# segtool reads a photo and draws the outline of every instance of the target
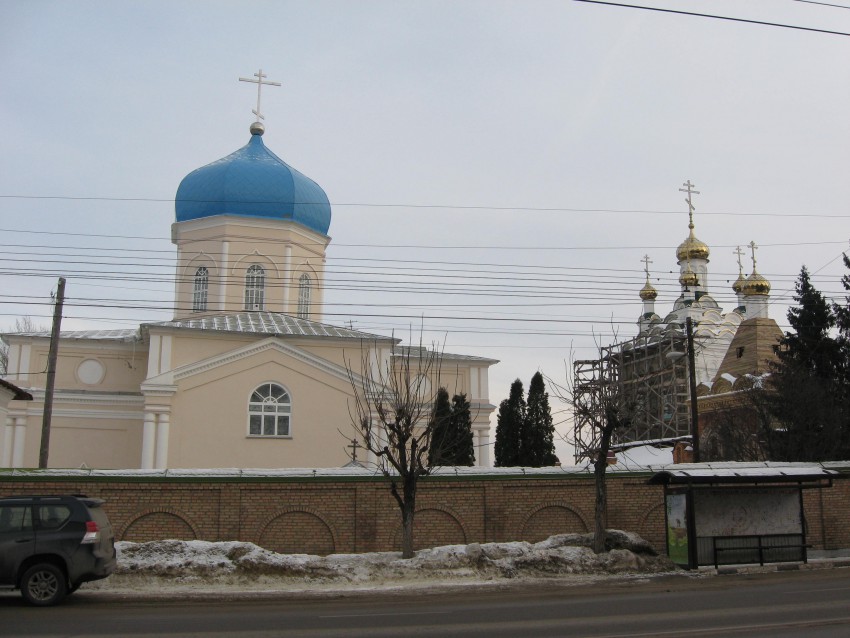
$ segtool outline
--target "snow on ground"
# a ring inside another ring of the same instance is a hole
[[[255,592],[327,591],[399,588],[429,588],[447,585],[496,584],[525,579],[557,578],[582,583],[616,576],[668,573],[678,571],[666,556],[659,556],[645,540],[631,533],[608,530],[607,552],[597,555],[590,548],[592,535],[567,534],[554,536],[538,543],[519,542],[455,545],[419,550],[413,559],[403,560],[399,552],[359,554],[335,554],[323,557],[303,554],[288,555],[278,554],[246,542],[219,542],[168,540],[143,543],[117,542],[118,568],[110,578],[85,585],[84,589],[118,593]]]

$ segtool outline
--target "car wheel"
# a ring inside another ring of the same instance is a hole
[[[54,565],[49,563],[42,563],[29,568],[24,574],[21,581],[21,592],[25,600],[31,604],[38,606],[48,606],[56,604],[62,600],[66,593],[66,578],[62,571]]]

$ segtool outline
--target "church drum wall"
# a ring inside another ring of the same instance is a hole
[[[71,475],[64,477],[55,470],[42,477],[36,472],[0,472],[0,495],[77,493],[104,499],[118,540],[146,541],[169,538],[248,541],[280,552],[323,554],[399,550],[400,513],[383,480],[359,477],[267,478],[212,477],[208,478],[118,476],[82,478]],[[421,482],[417,500],[416,546],[524,540],[534,542],[553,534],[592,531],[594,482],[590,475],[560,477],[527,475],[523,477],[431,477]],[[665,549],[663,487],[646,485],[647,474],[622,473],[609,476],[608,527],[640,533],[660,551]],[[815,549],[850,549],[850,482],[839,475],[831,488],[803,492],[809,541]]]

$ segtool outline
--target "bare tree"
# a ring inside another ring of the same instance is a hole
[[[570,406],[574,420],[591,429],[587,436],[577,437],[573,443],[576,447],[576,457],[585,458],[593,466],[595,483],[594,538],[593,549],[597,554],[606,551],[607,503],[607,489],[606,474],[612,439],[617,433],[631,428],[643,412],[643,400],[629,389],[635,386],[622,383],[618,359],[614,357],[603,357],[600,349],[600,359],[591,361],[573,360],[572,375],[568,368],[564,385],[547,380],[553,395]]]
[[[370,348],[365,342],[361,348],[360,372],[355,372],[349,361],[346,365],[353,392],[353,403],[350,407],[351,420],[366,448],[375,458],[379,470],[389,480],[391,493],[401,511],[402,525],[402,558],[412,558],[414,554],[413,530],[418,480],[430,473],[429,453],[435,421],[433,415],[436,393],[440,385],[441,352],[435,348],[394,346],[390,355],[385,361],[378,360],[379,350],[377,342]]]

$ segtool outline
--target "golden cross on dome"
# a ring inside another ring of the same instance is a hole
[[[737,255],[737,261],[739,268],[739,274],[743,274],[742,257],[745,253],[740,246],[736,246],[736,250],[732,253]]]
[[[645,265],[645,267],[644,267],[647,279],[648,282],[650,274],[649,271],[649,264],[653,263],[648,254],[646,255],[645,255],[641,261],[643,261]]]
[[[261,113],[261,90],[263,85],[276,86],[281,86],[280,82],[267,81],[263,80],[268,76],[263,73],[261,68],[257,73],[253,74],[256,79],[244,78],[240,77],[239,81],[254,83],[258,85],[257,106],[256,110],[252,110],[256,117],[257,117],[257,122],[265,118]]]
[[[751,251],[753,267],[753,273],[757,272],[756,271],[756,261],[755,252],[758,248],[758,247],[753,240],[749,244]]]
[[[691,180],[687,180],[683,185],[687,188],[680,188],[679,191],[687,193],[686,203],[688,204],[689,208],[689,228],[693,229],[693,215],[695,208],[692,203],[692,194],[700,194],[700,192],[692,189],[696,186],[689,181]]]

